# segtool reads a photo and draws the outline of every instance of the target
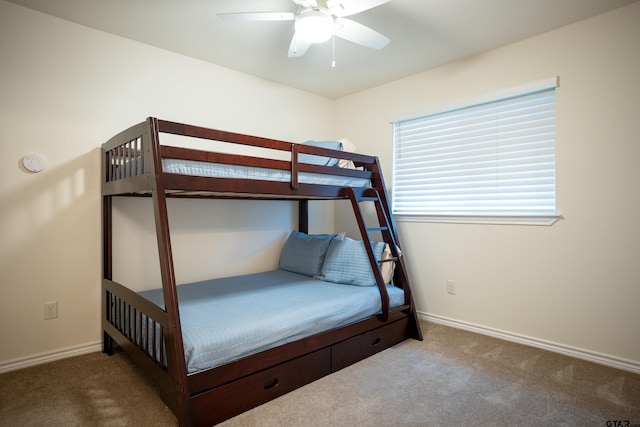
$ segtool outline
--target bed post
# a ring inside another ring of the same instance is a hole
[[[307,234],[309,233],[309,225],[308,204],[308,200],[299,200],[298,205],[298,231],[303,232]]]
[[[112,196],[103,196],[103,200],[102,204],[103,214],[102,222],[103,228],[103,279],[112,280]],[[106,296],[106,291],[103,285],[101,285],[102,297],[102,321],[110,320],[110,314],[109,305],[110,301]],[[103,354],[113,355],[113,338],[103,329]],[[102,154],[102,162],[104,166],[107,162],[105,153],[103,149]],[[109,169],[105,167],[102,168],[103,173]],[[104,176],[102,182],[106,182]]]
[[[150,140],[145,143],[146,158],[153,158],[152,166],[153,170],[152,193],[153,204],[163,289],[165,308],[169,318],[169,330],[165,331],[169,374],[175,379],[177,398],[177,413],[180,426],[192,426],[194,422],[192,416],[182,335],[178,304],[175,275],[171,247],[168,216],[165,191],[162,179],[162,168],[160,152],[158,119],[154,118],[148,118],[147,123],[149,130],[147,134]]]

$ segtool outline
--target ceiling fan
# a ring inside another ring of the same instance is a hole
[[[390,0],[292,0],[298,7],[297,12],[257,12],[221,13],[217,15],[221,20],[232,21],[294,21],[295,31],[289,47],[288,57],[302,57],[312,44],[325,42],[335,36],[372,49],[382,49],[390,40],[385,36],[370,28],[350,19],[345,18],[381,5]]]

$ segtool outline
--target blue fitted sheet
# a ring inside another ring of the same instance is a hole
[[[275,270],[260,273],[216,279],[181,285],[177,287],[187,369],[189,373],[216,366],[327,330],[352,323],[377,313],[382,309],[377,286],[353,286],[327,282],[283,270]],[[388,284],[387,288],[390,298],[390,308],[404,304],[404,290]],[[145,297],[163,308],[162,289],[139,292]]]
[[[249,166],[234,165],[187,160],[169,159],[162,159],[163,172],[187,175],[224,178],[235,178],[287,182],[291,182],[291,172],[287,170],[272,169]],[[328,185],[354,187],[367,187],[371,186],[370,180],[362,178],[302,172],[298,172],[298,183]]]

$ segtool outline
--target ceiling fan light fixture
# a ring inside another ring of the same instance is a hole
[[[319,10],[308,10],[300,13],[296,19],[295,26],[295,33],[297,37],[309,43],[321,43],[330,39],[333,34],[334,28],[334,22],[332,17],[326,12]]]

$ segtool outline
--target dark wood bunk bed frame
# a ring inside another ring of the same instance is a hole
[[[105,354],[113,354],[114,341],[157,383],[162,398],[176,415],[181,426],[216,424],[392,346],[408,338],[422,340],[421,333],[378,159],[370,156],[327,149],[149,118],[115,136],[102,146],[102,174],[104,258],[102,288],[102,322]],[[405,305],[391,309],[385,285],[370,245],[365,245],[381,295],[382,311],[377,315],[215,367],[193,373],[187,373],[180,321],[166,201],[168,197],[207,198],[279,199],[299,201],[299,230],[308,233],[308,200],[350,199],[364,241],[370,241],[369,231],[378,231],[391,246],[395,267],[393,284],[405,290]],[[113,280],[112,250],[112,200],[114,196],[151,196],[154,212],[165,310]],[[161,162],[163,158],[192,160],[286,170],[291,172],[291,182],[278,182],[249,179],[217,178],[164,173]],[[173,147],[159,144],[163,133],[290,152],[290,161]],[[305,172],[369,178],[373,188],[354,188],[298,183],[298,172]],[[302,153],[351,160],[360,170],[298,163],[298,155]],[[379,219],[377,227],[367,228],[359,207],[362,201],[374,202]]]

